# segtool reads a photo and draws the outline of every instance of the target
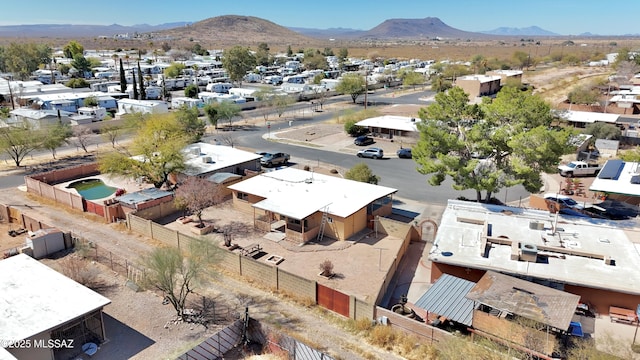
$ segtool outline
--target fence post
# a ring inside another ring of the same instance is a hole
[[[112,253],[110,250],[109,254],[110,252],[110,258],[111,270],[115,270],[113,268],[113,262]]]

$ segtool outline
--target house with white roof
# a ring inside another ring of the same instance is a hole
[[[497,70],[487,71],[486,75],[492,76],[496,75],[501,77],[501,85],[505,85],[507,81],[512,80],[514,80],[521,83],[522,79],[523,71],[521,70],[504,70],[501,69]]]
[[[10,111],[10,115],[8,118],[0,120],[0,126],[28,126],[34,129],[39,129],[55,125],[60,121],[63,124],[67,124],[71,123],[72,117],[75,113],[66,111],[50,110],[36,110],[28,108],[18,108]]]
[[[20,254],[0,261],[0,311],[2,315],[0,321],[0,335],[2,339],[0,346],[0,359],[48,359],[73,358],[85,352],[94,353],[98,346],[106,340],[102,310],[111,300],[78,283],[25,254]],[[15,342],[15,349],[10,346],[9,341]]]
[[[586,127],[586,125],[591,124],[597,122],[601,122],[615,125],[617,122],[620,116],[619,114],[605,113],[582,111],[565,110],[558,114],[572,126],[582,128]]]
[[[607,161],[592,183],[589,189],[589,191],[606,193],[609,199],[614,199],[623,201],[638,206],[640,203],[640,163],[634,162],[628,162],[618,159],[612,159]]]
[[[226,173],[244,176],[247,171],[256,172],[261,170],[260,160],[261,155],[255,153],[242,150],[230,146],[220,145],[216,145],[202,142],[192,144],[181,150],[185,156],[187,168],[182,175],[183,177],[190,176],[195,176],[205,178],[218,173]]]
[[[487,271],[493,271],[527,280],[580,296],[583,303],[591,303],[598,313],[606,315],[610,306],[622,307],[633,309],[640,303],[640,289],[636,284],[640,283],[640,254],[634,241],[638,236],[640,228],[635,220],[607,220],[568,216],[544,211],[453,200],[449,200],[428,258],[432,261],[431,283],[445,273],[475,282],[479,281]]]
[[[355,125],[366,128],[375,136],[384,137],[392,140],[394,136],[409,137],[417,138],[419,134],[417,124],[422,120],[411,117],[390,115],[381,116],[365,119],[358,122]]]
[[[301,244],[313,239],[324,236],[339,240],[346,240],[368,227],[373,228],[376,216],[386,216],[391,214],[392,206],[392,196],[398,189],[354,181],[292,168],[287,168],[261,174],[229,186],[233,194],[233,203],[236,208],[253,214],[255,226],[262,230],[270,231],[275,230],[282,231],[286,239]]]

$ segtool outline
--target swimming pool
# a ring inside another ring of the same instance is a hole
[[[77,181],[69,184],[66,188],[72,188],[76,189],[81,196],[87,200],[92,200],[104,198],[110,196],[116,192],[117,188],[106,185],[101,179],[84,179],[86,180]]]

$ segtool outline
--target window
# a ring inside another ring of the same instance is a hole
[[[241,192],[237,192],[237,199],[239,200],[248,201],[249,195],[246,193]]]

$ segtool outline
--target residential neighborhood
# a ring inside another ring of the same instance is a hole
[[[262,359],[437,359],[503,356],[540,359],[637,358],[636,332],[640,322],[640,273],[637,268],[640,227],[640,167],[637,49],[610,44],[606,55],[600,47],[559,45],[560,58],[525,53],[515,44],[507,57],[492,59],[478,48],[473,57],[399,56],[391,47],[367,57],[349,42],[331,40],[335,48],[268,44],[210,47],[192,40],[189,48],[172,48],[151,32],[148,47],[85,49],[80,38],[47,49],[45,58],[25,50],[18,56],[0,44],[0,276],[0,359]],[[28,71],[12,65],[20,56],[38,65]],[[139,41],[119,34],[117,41]]]

